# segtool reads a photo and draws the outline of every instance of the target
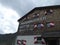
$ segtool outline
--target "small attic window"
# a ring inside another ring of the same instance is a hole
[[[47,9],[49,10],[45,10],[44,14],[46,15],[54,13],[53,12],[53,10],[51,9]]]
[[[27,17],[26,17],[22,20],[25,21],[27,20]]]
[[[54,10],[50,9],[50,13],[53,13],[53,11]]]
[[[22,19],[25,20],[26,20],[26,18]]]
[[[36,13],[34,14],[33,15],[34,18],[39,17],[39,13]]]
[[[27,18],[28,19],[30,19],[29,15]]]

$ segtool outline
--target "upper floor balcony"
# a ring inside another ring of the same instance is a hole
[[[20,23],[20,25],[27,24],[35,22],[40,22],[44,20],[46,20],[46,16],[41,17],[39,18],[40,17],[36,18],[30,19]]]

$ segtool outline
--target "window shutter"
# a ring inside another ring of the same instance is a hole
[[[17,40],[17,44],[20,45],[21,44],[21,40]]]
[[[42,44],[46,44],[45,40],[42,38],[41,40]]]
[[[49,27],[54,27],[55,26],[54,22],[50,22],[46,25]]]
[[[43,28],[44,26],[44,24],[40,23],[42,24],[38,24],[38,28]]]
[[[39,16],[39,14],[36,15]]]
[[[45,11],[44,14],[47,15],[47,11]]]
[[[44,24],[41,23],[41,27],[44,27]]]
[[[38,43],[37,42],[37,37],[34,37],[34,44]]]
[[[50,22],[50,26],[52,27],[56,25],[52,22]]]
[[[50,9],[50,12],[53,13],[53,11],[54,10]]]
[[[36,25],[35,23],[34,28],[37,28],[37,24]]]
[[[23,40],[23,45],[26,45],[26,40]]]

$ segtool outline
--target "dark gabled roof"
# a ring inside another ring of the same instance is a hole
[[[40,9],[51,8],[55,8],[60,7],[60,5],[54,5],[50,6],[46,6],[40,7],[36,7],[29,12],[19,19],[18,18],[18,22],[28,15],[29,14],[35,10],[39,9],[42,10]]]

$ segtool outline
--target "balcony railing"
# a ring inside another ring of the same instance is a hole
[[[20,26],[19,25],[19,30],[33,30],[34,25],[32,24],[28,24]]]
[[[39,21],[46,20],[46,16],[44,16],[40,18],[34,18],[21,23],[22,24],[26,24],[35,22]]]

